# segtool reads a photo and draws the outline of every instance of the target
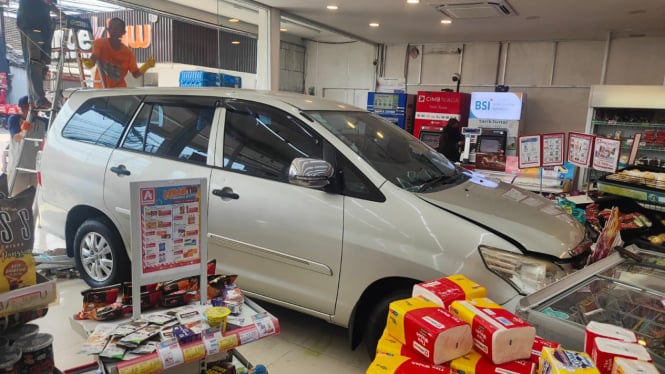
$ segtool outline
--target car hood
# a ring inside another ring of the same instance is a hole
[[[568,251],[579,245],[585,238],[585,227],[554,203],[539,195],[502,182],[498,183],[482,178],[475,177],[459,185],[436,192],[416,194],[426,201],[509,237],[524,247],[527,251],[545,254],[563,259],[571,257]]]

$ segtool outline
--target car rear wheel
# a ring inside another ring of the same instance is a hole
[[[368,317],[365,329],[364,338],[367,351],[371,359],[373,360],[376,354],[376,350],[377,344],[386,326],[386,324],[390,303],[396,300],[403,299],[411,297],[411,289],[400,289],[388,294],[375,304]]]
[[[86,220],[77,230],[74,241],[75,257],[77,267],[83,280],[92,287],[100,287],[115,284],[128,279],[131,274],[128,257],[121,239],[110,223],[106,219],[95,218]]]

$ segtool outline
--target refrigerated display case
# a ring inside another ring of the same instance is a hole
[[[615,252],[610,256],[583,269],[553,284],[522,299],[516,313],[536,327],[538,336],[558,342],[567,349],[582,351],[584,346],[585,326],[591,321],[607,323],[629,329],[635,332],[641,344],[645,345],[652,357],[654,363],[661,372],[665,372],[665,254],[645,250],[633,245],[626,248],[631,256],[627,257]]]

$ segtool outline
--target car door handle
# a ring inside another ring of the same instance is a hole
[[[115,166],[110,168],[111,172],[112,172],[118,175],[118,176],[123,175],[129,176],[132,173],[125,167],[126,166],[121,164],[117,166]]]
[[[213,195],[218,196],[224,198],[232,199],[236,200],[239,199],[239,195],[236,193],[232,192],[232,190],[228,189],[224,188],[226,189],[214,189],[212,192]]]

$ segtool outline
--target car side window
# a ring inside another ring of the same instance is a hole
[[[224,144],[224,169],[272,180],[288,182],[288,170],[293,159],[299,157],[323,159],[323,140],[299,120],[285,112],[268,105],[237,100],[230,100],[225,103],[226,110]]]
[[[115,148],[118,144],[124,131],[138,107],[141,101],[141,97],[135,96],[109,96],[93,98],[81,105],[65,126],[62,134],[64,138],[92,144]]]
[[[208,144],[215,109],[215,105],[202,105],[196,102],[196,98],[184,97],[180,100],[163,103],[147,100],[139,112],[123,143],[121,148],[203,164],[207,164]]]

